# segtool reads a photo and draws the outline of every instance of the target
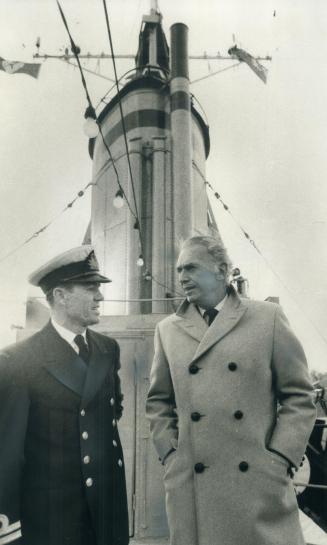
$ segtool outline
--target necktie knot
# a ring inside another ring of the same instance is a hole
[[[75,336],[74,341],[77,346],[79,350],[79,355],[87,364],[89,361],[89,351],[88,346],[83,336],[84,335],[79,334]]]
[[[205,320],[208,323],[209,327],[214,320],[218,313],[218,310],[215,308],[210,308],[204,312],[203,316]]]

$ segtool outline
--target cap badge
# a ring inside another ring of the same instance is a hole
[[[99,265],[95,255],[94,251],[92,251],[87,258],[86,263],[90,270],[99,270]]]

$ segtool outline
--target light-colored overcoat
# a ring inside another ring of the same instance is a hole
[[[232,290],[220,313],[209,328],[195,306],[185,302],[175,314],[163,320],[157,327],[155,341],[155,356],[152,368],[147,408],[153,439],[160,458],[164,459],[173,446],[176,450],[167,457],[165,464],[166,505],[172,545],[304,545],[299,523],[297,503],[291,478],[288,474],[289,461],[296,467],[300,464],[315,418],[315,410],[305,357],[301,345],[291,330],[279,305],[242,299]]]

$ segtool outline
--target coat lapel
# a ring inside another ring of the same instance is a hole
[[[224,337],[234,328],[247,310],[246,306],[237,295],[234,290],[231,290],[229,295],[223,307],[216,318],[213,322],[209,328],[208,326],[206,333],[203,337],[195,353],[192,361],[193,361],[199,358],[214,345],[220,341]]]
[[[90,330],[87,331],[87,339],[91,352],[91,356],[88,370],[83,393],[82,400],[83,405],[86,406],[92,399],[99,390],[111,366],[115,356],[114,351],[114,345],[110,346],[104,345],[96,334]]]
[[[77,355],[73,349],[57,332],[49,322],[43,331],[42,341],[46,364],[44,366],[51,375],[65,386],[80,396],[82,396],[86,375],[87,367],[83,360]]]
[[[180,328],[200,343],[207,331],[208,327],[200,313],[194,305],[190,304],[186,301],[184,301],[177,311],[174,320],[175,325]]]

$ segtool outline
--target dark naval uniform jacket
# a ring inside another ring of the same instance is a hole
[[[88,367],[50,324],[28,339],[6,349],[0,355],[0,542],[29,545],[126,545],[128,541],[128,515],[123,455],[116,422],[122,414],[122,398],[118,374],[119,366],[119,347],[117,341],[87,329],[87,339],[91,355]]]

